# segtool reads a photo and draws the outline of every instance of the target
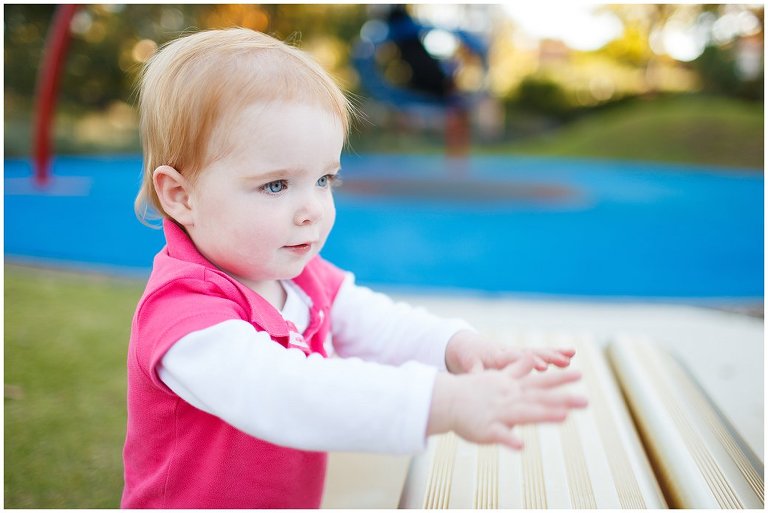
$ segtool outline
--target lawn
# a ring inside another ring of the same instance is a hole
[[[493,152],[517,154],[655,161],[762,169],[764,165],[764,123],[763,104],[711,96],[691,95],[650,100],[641,100],[584,118],[547,135],[495,146]]]
[[[125,357],[133,310],[143,288],[143,283],[81,274],[48,271],[5,265],[5,508],[118,508],[122,484],[121,450],[125,429]]]
[[[481,154],[507,154],[668,162],[741,168],[763,169],[764,151],[763,103],[745,101],[724,97],[693,94],[636,100],[587,114],[574,121],[546,131],[539,130],[538,135],[510,136],[495,142],[480,142],[476,136],[471,151]],[[383,132],[369,126],[365,134],[352,134],[351,148],[358,153],[375,152],[400,153],[442,153],[444,141],[440,134],[407,131],[397,132]],[[529,125],[544,121],[529,113],[509,111],[507,123],[522,133],[530,133]]]

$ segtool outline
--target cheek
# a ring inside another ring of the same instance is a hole
[[[200,228],[210,239],[215,240],[221,251],[237,254],[239,259],[244,252],[249,253],[253,251],[254,242],[262,239],[270,234],[270,221],[265,212],[258,211],[230,198],[230,199],[217,202],[209,202],[204,210],[205,214],[200,216]]]
[[[218,222],[221,218],[226,216],[226,209],[222,209],[222,205],[229,205],[229,203],[222,201],[222,196],[216,187],[206,187],[206,183],[200,183],[197,188],[196,193],[191,199],[191,206],[193,211],[197,213],[198,222],[203,224],[213,222]],[[205,188],[205,194],[201,194],[199,190]]]
[[[327,214],[328,219],[327,228],[329,232],[335,223],[336,213],[335,205],[332,198],[329,200],[329,204]]]
[[[255,219],[261,219],[265,213],[270,214],[268,209],[259,208],[259,203],[255,201],[249,195],[238,192],[234,192],[229,194],[221,194],[214,196],[206,197],[205,202],[201,204],[209,219],[214,220],[219,224],[225,224],[233,228],[243,229],[247,225],[252,225]]]

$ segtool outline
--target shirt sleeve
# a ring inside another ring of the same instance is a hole
[[[155,385],[165,388],[165,384],[159,379],[157,372],[158,364],[167,350],[181,338],[193,332],[207,328],[232,319],[247,321],[248,313],[242,305],[246,302],[238,297],[239,291],[225,280],[219,280],[213,275],[205,278],[199,277],[179,279],[174,280],[157,289],[143,301],[142,306],[137,313],[135,321],[136,339],[142,342],[135,346],[135,355],[138,365]]]
[[[276,444],[304,450],[412,453],[425,449],[427,421],[436,372],[433,368],[414,362],[398,367],[377,364],[355,359],[326,359],[318,355],[307,356],[297,349],[287,349],[271,339],[267,333],[258,331],[247,321],[229,320],[184,336],[165,353],[157,369],[160,379],[179,396],[192,405],[219,418],[245,433]]]
[[[403,302],[396,302],[386,295],[355,284],[353,275],[349,272],[338,293],[331,311],[333,342],[334,349],[341,357],[355,357],[390,365],[397,365],[410,361],[416,361],[446,371],[445,354],[447,343],[454,334],[463,329],[474,329],[462,319],[444,319],[434,315],[422,308],[412,306]]]

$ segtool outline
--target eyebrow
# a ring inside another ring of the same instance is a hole
[[[284,179],[300,172],[294,169],[288,168],[282,168],[269,171],[262,173],[254,174],[243,177],[243,180],[248,181],[264,181],[269,182]],[[340,169],[340,162],[337,161],[330,164],[323,169],[324,172],[329,173]]]
[[[280,179],[284,179],[286,176],[291,174],[290,170],[278,169],[280,170],[276,170],[268,172],[248,175],[242,178],[245,181],[263,181],[268,182],[275,181]]]

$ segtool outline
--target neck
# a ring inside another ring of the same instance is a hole
[[[280,282],[276,280],[271,281],[260,282],[256,284],[246,282],[244,284],[260,295],[280,312],[282,310],[286,302],[287,294],[284,288]]]

